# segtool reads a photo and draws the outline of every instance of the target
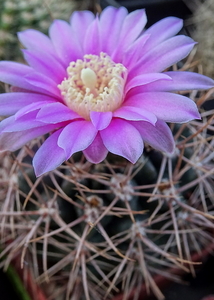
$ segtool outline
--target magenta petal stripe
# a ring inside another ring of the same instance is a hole
[[[150,144],[151,146],[160,151],[169,153],[173,153],[175,146],[173,136],[171,131],[169,127],[165,122],[158,120],[155,126],[147,122],[133,122],[132,124],[138,131],[141,135],[143,140]]]
[[[61,101],[61,95],[60,91],[56,85],[56,84],[53,79],[42,74],[38,72],[32,72],[24,77],[24,79],[25,81],[33,86],[33,90],[34,88],[41,92],[42,94],[43,92],[45,93],[52,96],[57,98]]]
[[[25,59],[32,68],[38,72],[40,72],[46,76],[51,78],[57,84],[61,82],[67,75],[66,71],[60,63],[53,57],[42,51],[28,50],[22,50],[24,54]]]
[[[127,100],[126,105],[141,108],[143,109],[145,106],[147,110],[155,114],[157,118],[166,122],[177,122],[181,123],[190,121],[192,119],[200,119],[200,114],[198,113],[196,104],[190,99],[184,96],[176,94],[164,92],[147,92],[149,93],[144,93],[136,95],[132,97]]]
[[[166,74],[160,73],[146,73],[148,74],[144,74],[136,76],[128,81],[127,85],[125,87],[125,92],[126,94],[129,90],[138,86],[145,85],[155,81],[162,80],[168,80],[168,81],[172,80],[171,77]]]
[[[90,114],[91,121],[93,125],[94,125],[97,130],[102,130],[106,128],[110,123],[112,119],[112,112],[99,112],[91,111]]]
[[[80,119],[80,117],[78,114],[71,110],[66,106],[65,105],[58,102],[54,102],[56,103],[52,103],[44,105],[43,106],[39,111],[36,117],[37,120],[46,123],[52,123],[52,124],[76,119]]]
[[[101,51],[99,31],[99,22],[97,17],[90,25],[87,30],[85,36],[83,45],[84,49],[84,52],[87,53],[98,55],[99,55]]]
[[[104,145],[99,133],[98,133],[94,140],[83,152],[87,160],[91,162],[96,164],[101,162],[106,158],[108,151]]]
[[[33,68],[30,67],[26,65],[19,63],[7,61],[1,61],[0,64],[0,81],[4,82],[13,86],[19,87],[27,90],[36,91],[42,91],[36,87],[34,87],[24,79],[24,77],[34,71]]]
[[[28,49],[33,50],[37,50],[45,52],[47,55],[51,55],[55,57],[56,57],[56,53],[55,53],[53,45],[50,39],[44,34],[36,30],[32,29],[28,29],[26,30],[18,33],[18,37],[20,42]]]
[[[51,131],[55,129],[57,125],[45,125],[47,126],[38,127],[16,132],[12,132],[8,133],[8,132],[1,133],[0,138],[0,152],[3,152],[8,150],[11,151],[16,151],[30,141]]]
[[[46,101],[37,101],[39,102],[35,102],[30,104],[23,107],[15,114],[15,118],[16,120],[24,116],[29,113],[37,110],[38,111],[40,110],[43,105],[50,104],[50,102]]]
[[[133,69],[129,72],[129,77],[135,75],[135,76],[139,74],[146,73],[161,72],[170,66],[176,63],[180,60],[187,56],[190,52],[195,44],[195,43],[191,38],[184,36],[176,36],[169,39],[154,48],[150,51],[146,52],[146,54],[142,56],[142,58]]]
[[[58,56],[63,62],[65,67],[67,67],[71,61],[74,61],[79,58],[82,57],[83,54],[79,44],[74,37],[72,33],[72,30],[68,23],[64,21],[60,20],[55,20],[50,27],[49,32],[50,37],[53,44],[56,52]]]
[[[146,30],[144,34],[148,34],[151,36],[150,37],[144,48],[145,53],[161,43],[166,40],[170,38],[179,32],[182,28],[183,24],[183,20],[180,19],[175,17],[168,17],[159,21]]]
[[[90,11],[80,11],[78,12],[76,11],[75,10],[70,19],[70,21],[73,33],[75,37],[75,39],[77,42],[78,40],[80,47],[84,39],[86,33],[86,29],[90,26],[91,22],[93,21],[95,17],[93,13]],[[83,48],[82,46],[81,48]]]
[[[92,143],[97,133],[97,131],[93,125],[92,126],[91,122],[79,120],[81,121],[78,121],[72,122],[66,126],[65,127],[62,131],[59,137],[58,142],[58,146],[65,150],[66,155],[66,159],[70,158],[73,153],[84,150],[85,149]]]
[[[100,30],[101,28],[100,37],[100,42],[102,49],[102,51],[107,53],[111,55],[118,43],[121,30],[124,20],[128,13],[127,9],[121,6],[118,10],[114,7],[108,6],[108,7],[104,9],[100,17]]]
[[[59,135],[61,134],[62,129],[60,129],[52,134],[50,137],[49,136],[45,142],[44,142],[35,155],[33,161],[33,168],[34,166],[36,176],[40,176],[45,173],[51,171],[55,169],[59,166],[66,160],[65,153],[63,149],[59,147],[57,143]]]
[[[142,32],[146,24],[147,20],[146,13],[145,15],[145,10],[141,9],[130,13],[124,20],[123,24],[119,38],[118,44],[115,50],[112,54],[112,58],[117,62],[121,61],[123,54],[128,48],[139,36]]]
[[[114,117],[116,117],[127,120],[138,121],[145,121],[149,122],[154,125],[156,123],[157,119],[157,117],[151,112],[142,108],[139,109],[138,107],[128,106],[123,106],[115,111],[113,114]]]
[[[30,104],[43,101],[47,102],[54,102],[55,100],[51,97],[49,97],[45,95],[41,95],[32,93],[27,93],[18,92],[14,93],[6,93],[0,94],[0,112],[2,116],[4,116],[11,115],[16,113],[21,109]]]
[[[101,137],[105,146],[109,151],[113,153],[124,157],[133,163],[135,163],[138,159],[142,153],[143,149],[143,141],[138,130],[134,127],[127,121],[119,119],[113,119],[110,125],[105,129],[100,132]]]

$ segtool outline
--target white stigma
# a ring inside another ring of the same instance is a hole
[[[95,72],[91,69],[89,68],[85,68],[81,70],[81,76],[80,76],[82,81],[85,86],[86,87],[90,89],[92,92],[95,89],[97,81],[97,77]]]

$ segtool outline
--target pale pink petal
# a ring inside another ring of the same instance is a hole
[[[166,122],[178,122],[180,123],[187,122],[193,119],[200,119],[200,115],[197,108],[196,104],[190,99],[184,96],[176,94],[164,92],[150,92],[134,95],[126,101],[126,105],[141,108],[149,111],[155,114],[157,118]]]
[[[58,102],[54,103],[48,104],[42,106],[36,117],[37,120],[46,123],[57,123],[71,120],[76,119],[80,119],[81,117],[76,113],[63,104]]]
[[[23,146],[28,142],[33,139],[45,134],[55,129],[57,125],[50,124],[52,125],[48,125],[40,127],[28,129],[23,131],[15,132],[9,132],[1,133],[0,138],[0,152],[3,152],[8,150],[11,151],[15,151]]]
[[[125,87],[125,93],[126,93],[131,89],[138,86],[145,85],[152,82],[157,81],[162,79],[163,80],[168,80],[168,81],[172,80],[168,75],[161,73],[149,73],[140,75],[134,77],[128,81]]]
[[[7,128],[7,126],[11,125],[15,121],[15,117],[14,115],[9,117],[8,117],[4,119],[0,122],[0,133],[4,131],[5,128]]]
[[[154,125],[156,123],[157,119],[157,118],[153,113],[141,108],[130,106],[122,106],[113,113],[113,116],[127,120],[138,121],[147,121]]]
[[[17,119],[15,119],[13,123],[4,128],[3,132],[9,132],[24,131],[33,128],[44,126],[44,123],[40,122],[36,120],[36,115],[38,111],[38,110],[30,112],[29,113]]]
[[[161,72],[170,66],[176,63],[187,56],[190,52],[195,44],[195,42],[190,38],[186,36],[180,36],[173,37],[167,40],[144,54],[137,64],[133,68],[129,73],[129,78],[138,75],[145,73]]]
[[[52,102],[56,101],[55,99],[47,96],[34,93],[17,92],[15,93],[6,93],[0,94],[0,114],[3,116],[11,115],[15,113],[22,108],[30,104],[43,101],[47,101]]]
[[[55,169],[59,166],[66,160],[65,153],[63,149],[59,147],[57,143],[59,135],[61,134],[62,129],[61,129],[51,134],[50,138],[49,136],[45,142],[44,142],[36,153],[33,159],[33,166],[37,177],[40,176],[45,173],[51,171]]]
[[[145,53],[167,39],[168,39],[175,35],[182,29],[183,25],[183,20],[175,17],[168,17],[159,21],[146,30],[144,34],[148,34],[151,36],[150,37],[147,42],[143,49],[144,53]]]
[[[37,110],[38,111],[43,105],[50,104],[50,102],[48,101],[38,101],[27,105],[22,108],[15,114],[15,118],[16,120],[20,118],[29,113]]]
[[[115,48],[115,50],[112,54],[111,56],[114,61],[117,62],[121,61],[124,53],[128,48],[139,36],[142,32],[147,22],[147,19],[146,14],[144,9],[139,9],[128,14],[124,20],[121,30],[118,42],[118,44]]]
[[[122,63],[125,67],[129,69],[133,68],[133,66],[142,56],[142,49],[150,36],[148,33],[148,35],[144,34],[135,41],[125,52],[122,58]]]
[[[165,122],[158,120],[154,126],[151,124],[147,122],[132,122],[132,124],[138,131],[141,135],[144,141],[145,141],[153,147],[158,150],[169,153],[173,153],[175,145],[172,133],[169,127]]]
[[[101,162],[106,158],[108,151],[104,145],[99,133],[98,133],[94,140],[83,152],[87,160],[91,162],[96,164]]]
[[[99,28],[99,23],[98,16],[90,25],[87,30],[85,36],[83,44],[84,53],[88,54],[99,55],[101,51],[100,41]]]
[[[120,119],[113,119],[110,125],[105,129],[100,132],[101,137],[105,146],[108,150],[114,154],[120,155],[125,158],[134,163],[138,160],[142,153],[143,149],[143,142],[140,134],[136,128],[128,122],[124,120]]]
[[[197,89],[195,90],[207,89],[212,88],[214,85],[214,81],[210,78],[200,74],[191,72],[184,71],[172,71],[168,72],[162,73],[170,76],[171,80],[161,80],[154,82],[152,82],[146,85],[137,87],[131,90],[128,95],[129,97],[135,95],[133,94],[137,94],[145,92],[154,92],[181,91],[190,90]]]
[[[90,114],[90,118],[92,123],[95,127],[97,130],[101,130],[106,128],[110,123],[112,119],[112,112],[99,112],[91,111]]]
[[[40,72],[46,76],[49,77],[57,84],[61,83],[61,82],[67,75],[67,73],[64,67],[53,57],[43,51],[27,50],[22,50],[24,54],[25,59],[28,63],[35,71]]]
[[[169,71],[171,72],[166,72],[164,73],[172,78],[171,86],[170,89],[171,91],[176,90],[192,90],[197,89],[195,90],[205,89],[209,89],[213,87],[214,87],[214,80],[206,76],[196,73],[184,71]],[[164,90],[167,91],[167,88]]]
[[[89,11],[74,11],[71,16],[70,21],[72,29],[72,31],[75,37],[75,40],[79,41],[80,46],[83,43],[85,36],[87,30],[90,25],[94,19],[95,17],[93,13]]]
[[[8,84],[28,90],[37,91],[41,91],[41,89],[32,85],[28,82],[26,81],[24,77],[34,71],[33,68],[30,67],[26,65],[20,63],[7,61],[1,61],[0,64],[0,81],[1,81]]]
[[[33,72],[27,75],[22,79],[24,80],[32,86],[33,86],[33,89],[37,89],[36,88],[41,92],[43,92],[49,95],[51,95],[59,99],[59,101],[62,101],[61,97],[61,93],[55,82],[52,79],[52,78],[46,76],[41,73],[37,72]]]
[[[124,20],[128,13],[127,9],[125,7],[121,7],[118,9],[114,7],[108,6],[103,11],[100,16],[100,26],[101,30],[100,35],[100,43],[102,51],[106,53],[111,55],[115,47],[118,43],[119,38]]]
[[[97,131],[91,122],[80,120],[81,121],[76,121],[72,122],[66,126],[65,127],[59,137],[58,142],[58,146],[65,150],[67,160],[74,153],[86,149],[93,141],[96,136],[97,132]]]
[[[79,58],[83,58],[82,57],[83,54],[79,44],[76,40],[74,36],[70,25],[66,22],[62,20],[55,20],[52,24],[49,29],[49,35],[54,46],[56,52],[60,60],[61,59],[62,60],[65,67],[68,67],[69,63],[73,61],[75,61]]]
[[[32,50],[36,50],[43,51],[49,55],[55,56],[56,58],[56,53],[52,43],[48,36],[36,30],[32,29],[28,29],[24,31],[18,33],[18,37],[23,46],[24,46],[28,49]]]

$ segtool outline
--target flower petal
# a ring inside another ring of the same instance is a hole
[[[157,119],[157,118],[153,113],[148,111],[141,108],[128,106],[122,106],[113,113],[113,116],[127,120],[138,121],[147,121],[154,125],[156,123]]]
[[[50,103],[49,101],[45,102],[47,101],[37,101],[39,102],[34,102],[26,106],[25,106],[18,111],[15,115],[15,118],[16,120],[31,112],[41,109],[42,106]]]
[[[144,74],[136,76],[128,81],[125,87],[125,93],[126,93],[131,89],[138,86],[145,85],[152,82],[157,81],[162,79],[170,81],[171,79],[168,75],[161,73],[146,73],[148,74]]]
[[[90,25],[87,30],[85,36],[85,38],[83,44],[84,53],[87,53],[95,55],[99,55],[101,51],[99,35],[99,21],[97,17]]]
[[[147,122],[132,122],[132,124],[138,131],[141,135],[144,141],[145,141],[153,147],[158,150],[169,153],[173,153],[175,146],[173,136],[171,131],[169,127],[165,122],[158,120],[154,126],[151,124]]]
[[[11,151],[15,151],[23,146],[28,142],[33,139],[38,137],[51,131],[55,129],[57,125],[47,125],[41,127],[33,128],[22,131],[17,132],[13,132],[7,133],[9,132],[1,133],[0,136],[0,152],[7,151],[7,150]]]
[[[52,134],[47,139],[42,145],[36,153],[33,159],[33,166],[35,170],[36,177],[40,176],[45,173],[53,170],[62,164],[66,159],[64,150],[57,145],[58,138],[62,131],[62,129],[60,129]]]
[[[45,105],[41,108],[36,117],[37,120],[46,123],[57,123],[74,119],[81,118],[78,114],[73,111],[66,106],[61,103],[57,102],[55,103],[53,103]]]
[[[19,118],[14,120],[14,122],[10,124],[2,130],[4,131],[2,132],[9,132],[24,131],[32,128],[44,126],[44,124],[43,123],[36,120],[36,117],[38,110],[37,110],[27,113],[27,114],[22,116]]]
[[[106,128],[110,123],[112,119],[112,112],[99,112],[91,111],[90,114],[90,118],[93,124],[97,130],[101,130]]]
[[[149,38],[150,37],[149,33],[148,35],[144,34],[135,41],[125,52],[123,56],[122,61],[123,64],[126,68],[131,69],[135,64],[142,56],[142,49]]]
[[[167,39],[175,35],[182,29],[183,25],[183,20],[175,17],[168,17],[159,21],[146,30],[144,34],[149,34],[150,36],[143,50],[144,52],[145,53],[151,49],[152,49]]]
[[[97,133],[97,135],[94,140],[83,152],[87,160],[91,162],[96,164],[102,162],[106,157],[108,153],[108,151],[104,145],[99,133]]]
[[[79,58],[81,58],[83,54],[79,44],[76,40],[74,36],[70,25],[66,22],[62,20],[55,20],[52,24],[49,29],[49,35],[59,58],[60,59],[62,60],[65,67],[68,67],[69,63],[73,61],[75,61]]]
[[[32,68],[38,72],[40,72],[46,76],[51,78],[54,82],[59,83],[67,76],[67,73],[65,69],[56,59],[45,52],[44,51],[32,50],[22,50],[24,54],[25,59]]]
[[[100,16],[100,29],[101,27],[100,42],[102,51],[106,53],[111,55],[114,50],[116,45],[118,44],[118,40],[120,35],[122,25],[126,16],[127,16],[128,12],[126,8],[124,7],[117,8],[109,6],[108,5],[103,11]]]
[[[18,37],[21,43],[28,49],[32,50],[36,50],[43,51],[49,55],[55,56],[56,58],[56,53],[52,43],[48,36],[36,30],[32,29],[28,29],[24,31],[18,33]]]
[[[7,61],[1,61],[0,64],[0,81],[1,81],[8,84],[22,88],[28,90],[37,91],[41,90],[36,87],[34,87],[28,82],[23,78],[34,70],[32,68],[26,65],[20,63]]]
[[[172,71],[168,72],[162,73],[170,76],[171,80],[157,80],[159,81],[149,83],[149,84],[137,87],[129,91],[129,97],[135,95],[133,94],[137,94],[145,92],[157,92],[180,91],[191,90],[196,89],[194,90],[207,89],[212,88],[214,85],[214,81],[210,78],[200,74],[191,72],[184,71]]]
[[[90,11],[74,11],[71,16],[70,21],[73,33],[75,37],[75,40],[78,40],[80,44],[81,45],[84,40],[86,32],[86,31],[94,19],[95,18],[94,14]]]
[[[76,121],[72,122],[65,127],[59,137],[58,142],[58,146],[65,150],[67,160],[74,153],[86,149],[93,141],[97,133],[97,131],[91,122],[85,121],[79,120],[81,121]]]
[[[129,122],[119,119],[113,119],[110,125],[105,129],[100,132],[101,137],[105,146],[109,151],[113,153],[124,157],[133,163],[135,163],[141,155],[143,150],[143,142],[139,132]]]
[[[144,9],[139,9],[128,14],[124,20],[121,30],[118,42],[118,44],[115,49],[111,56],[114,61],[117,62],[121,61],[124,52],[139,36],[142,32],[147,22],[147,19],[146,14]]]
[[[178,122],[180,123],[187,122],[194,119],[200,119],[200,115],[197,108],[196,104],[190,99],[184,96],[176,94],[164,92],[147,92],[140,94],[134,95],[126,101],[126,105],[141,108],[149,111],[155,114],[157,118],[166,122]]]
[[[25,76],[24,80],[32,86],[33,86],[33,90],[37,89],[38,90],[41,92],[43,92],[43,91],[47,94],[52,95],[57,98],[61,100],[58,101],[62,101],[60,91],[56,84],[51,78],[44,75],[38,72],[33,72]]]
[[[15,93],[6,93],[0,94],[0,112],[2,116],[5,116],[14,114],[20,109],[32,103],[44,101],[54,102],[55,100],[56,99],[43,95],[36,94],[34,93],[17,92]]]
[[[169,84],[168,88],[166,87],[165,91],[170,88],[171,91],[176,90],[192,90],[196,89],[197,90],[204,89],[208,89],[214,87],[214,80],[206,76],[196,73],[184,71],[169,71],[171,72],[166,72],[164,73],[172,78],[172,80]],[[170,85],[171,82],[171,87]]]
[[[129,72],[129,76],[133,77],[134,76],[145,73],[161,72],[170,66],[176,63],[187,56],[190,52],[195,44],[195,42],[190,38],[186,36],[180,36],[176,36],[169,39],[147,52],[131,71]]]

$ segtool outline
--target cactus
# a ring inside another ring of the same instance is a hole
[[[195,252],[199,253],[208,246],[212,239],[210,233],[214,226],[212,213],[213,209],[214,178],[213,157],[213,121],[212,112],[202,111],[202,121],[192,121],[188,124],[171,125],[176,143],[176,151],[170,156],[146,146],[144,153],[138,162],[134,165],[114,155],[109,155],[105,161],[97,165],[87,162],[79,152],[60,167],[36,179],[31,163],[31,158],[42,140],[37,139],[13,155],[6,153],[1,158],[1,235],[4,248],[1,257],[7,256],[0,265],[7,267],[13,258],[21,255],[21,266],[30,270],[40,284],[44,287],[50,299],[113,299],[113,295],[123,291],[126,300],[133,287],[137,287],[135,299],[139,297],[141,282],[145,282],[148,291],[152,291],[158,299],[163,299],[163,295],[156,285],[153,276],[158,273],[179,282],[179,277],[168,272],[169,268],[176,267],[194,273],[194,265],[191,261],[191,254]],[[208,97],[210,93],[192,93],[199,105]]]
[[[111,299],[119,293],[123,292],[123,299],[128,299],[133,288],[136,287],[134,299],[139,299],[142,281],[146,284],[148,294],[151,290],[159,300],[165,298],[154,281],[154,275],[159,274],[179,282],[179,277],[170,273],[170,269],[175,267],[194,274],[194,263],[191,258],[192,253],[199,253],[213,241],[210,234],[214,227],[213,220],[214,169],[213,154],[214,141],[213,136],[214,125],[212,111],[206,112],[201,106],[211,93],[191,92],[190,96],[201,108],[202,120],[180,125],[170,125],[176,144],[176,151],[171,155],[157,151],[146,144],[144,153],[135,165],[115,155],[109,154],[104,162],[95,165],[85,160],[81,153],[77,153],[55,170],[36,179],[31,162],[35,152],[41,144],[43,138],[34,140],[14,154],[8,153],[1,154],[0,191],[0,216],[2,249],[0,266],[5,268],[18,257],[22,268],[32,273],[34,278],[44,289],[49,300],[68,300]],[[35,13],[31,14],[34,7],[38,7],[38,1],[30,2],[27,13],[23,13],[22,2],[13,2],[5,1],[2,5],[1,28],[13,30],[10,26],[13,12],[18,11],[28,17],[29,23],[18,21],[14,26],[19,26],[17,30],[22,30],[24,26],[35,24],[36,28],[46,31],[47,12],[42,11],[37,19]],[[4,50],[4,54],[17,59],[16,42],[12,36],[6,35],[5,43],[11,42],[14,46],[14,52]],[[190,56],[181,68],[190,70],[195,65]]]

